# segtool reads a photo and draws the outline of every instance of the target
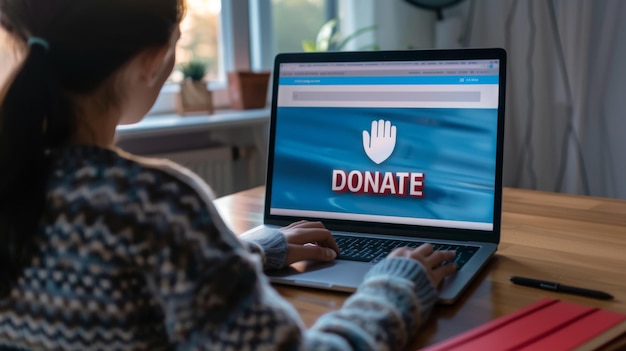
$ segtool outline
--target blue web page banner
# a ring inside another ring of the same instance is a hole
[[[385,85],[396,84],[401,85],[406,84],[437,85],[441,84],[446,85],[451,85],[460,84],[464,85],[481,84],[499,84],[498,75],[478,76],[461,76],[361,76],[339,77],[322,77],[318,76],[306,77],[282,77],[278,80],[280,85],[380,85]]]
[[[492,223],[496,165],[497,109],[393,108],[278,107],[277,114],[272,197],[271,208],[388,216],[485,223]],[[369,172],[423,172],[423,193],[422,197],[332,190],[334,170]],[[372,121],[388,120],[396,129],[396,141],[392,154],[380,164],[373,162],[364,149],[363,132],[371,129]]]

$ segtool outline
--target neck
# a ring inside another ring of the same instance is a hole
[[[104,109],[100,106],[81,104],[79,119],[76,124],[77,128],[71,140],[71,144],[93,145],[105,148],[111,148],[114,144],[116,128],[119,121],[119,114],[116,108]]]
[[[115,131],[111,132],[112,133],[107,132],[105,136],[102,132],[96,132],[96,130],[88,127],[89,126],[85,126],[78,129],[74,136],[73,136],[69,144],[74,144],[89,145],[98,146],[104,148],[112,148],[114,144],[114,137]]]

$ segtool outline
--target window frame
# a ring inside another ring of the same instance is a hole
[[[273,67],[274,53],[274,48],[272,28],[272,5],[271,0],[221,0],[220,27],[220,36],[218,40],[222,49],[221,53],[224,64],[224,71],[220,73],[218,79],[207,82],[208,88],[213,91],[214,107],[219,108],[225,108],[229,106],[227,73],[234,70],[271,71]],[[177,83],[166,83],[162,89],[148,115],[170,114],[175,112],[175,100],[180,88]],[[338,0],[326,0],[327,18],[337,17],[338,12]]]
[[[221,0],[221,10],[219,23],[220,27],[220,34],[218,41],[222,50],[220,53],[222,60],[224,69],[219,74],[218,79],[207,82],[208,88],[214,92],[214,103],[215,107],[226,107],[229,103],[227,93],[228,86],[227,77],[227,72],[235,70],[250,70],[250,58],[251,54],[249,42],[249,21],[248,0]],[[175,102],[176,96],[180,89],[179,83],[166,83],[163,87],[153,106],[148,114],[153,115],[175,113]]]

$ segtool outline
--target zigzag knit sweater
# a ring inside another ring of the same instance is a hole
[[[212,203],[212,192],[199,178],[187,170],[168,161],[139,158],[120,151],[87,146],[74,146],[50,152],[46,208],[37,238],[39,250],[8,297],[0,301],[0,349],[23,350],[396,350],[403,348],[427,316],[436,298],[436,291],[417,262],[403,258],[385,259],[373,268],[360,288],[340,309],[321,317],[311,329],[305,329],[295,310],[274,291],[263,274],[263,268],[282,266],[287,245],[281,232],[250,239],[258,243],[249,244],[237,238],[222,221]]]

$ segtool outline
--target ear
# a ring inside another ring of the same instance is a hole
[[[174,52],[174,48],[168,45],[164,45],[164,46],[146,49],[140,55],[138,62],[140,66],[140,78],[142,82],[150,87],[153,87],[157,84],[161,84],[161,77],[166,73],[165,70],[171,70],[171,58]],[[169,72],[167,72],[168,76]]]

